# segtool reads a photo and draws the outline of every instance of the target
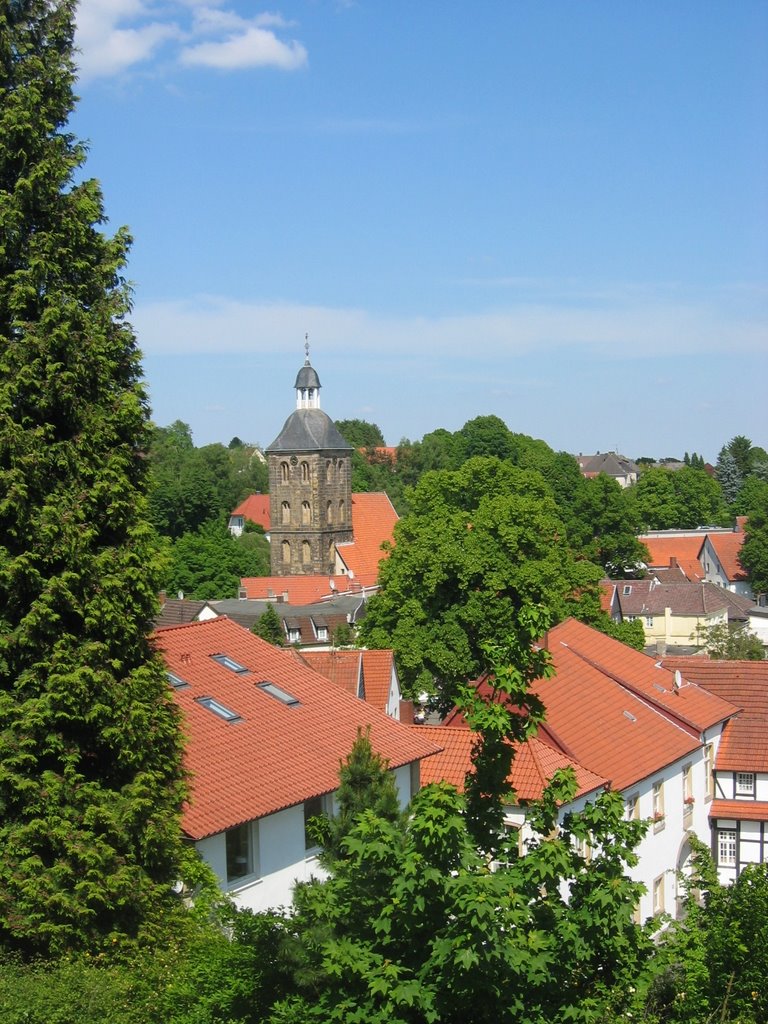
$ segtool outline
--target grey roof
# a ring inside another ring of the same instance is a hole
[[[301,452],[323,450],[353,450],[338,430],[329,416],[321,409],[312,408],[308,409],[297,409],[289,416],[277,438],[267,447],[266,452]]]
[[[314,368],[307,362],[301,368],[297,375],[296,381],[294,386],[296,389],[313,388],[319,389],[321,387],[319,377]]]
[[[662,583],[652,579],[615,581],[621,609],[623,615],[663,614],[668,606],[673,615],[683,616],[687,615],[698,616],[725,610],[729,620],[746,619],[751,601],[708,582]]]

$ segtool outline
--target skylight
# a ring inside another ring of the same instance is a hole
[[[296,706],[301,703],[297,698],[282,689],[275,684],[267,681],[265,681],[257,684],[257,687],[267,693],[274,698],[280,701],[287,706]]]
[[[221,718],[228,722],[235,722],[240,720],[242,716],[213,698],[209,697],[197,698],[197,703],[206,708]]]
[[[187,688],[190,684],[185,680],[171,671],[167,671],[166,676],[169,683],[176,689]]]
[[[218,663],[232,671],[239,674],[247,673],[249,670],[244,666],[239,663],[232,658],[225,654],[214,654],[210,657]]]

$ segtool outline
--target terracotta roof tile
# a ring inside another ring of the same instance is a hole
[[[768,801],[734,800],[713,800],[708,811],[710,819],[715,818],[743,821],[768,821]]]
[[[394,656],[392,650],[364,650],[363,655],[363,665],[366,700],[375,706],[383,709],[387,708],[394,669]]]
[[[354,579],[366,587],[377,583],[379,562],[386,557],[381,545],[385,542],[393,543],[395,526],[398,516],[387,494],[383,492],[352,494],[352,523],[353,541],[337,545],[337,550],[346,567],[354,573]]]
[[[705,574],[699,558],[704,542],[704,534],[695,536],[671,537],[651,537],[647,535],[641,535],[637,538],[647,547],[650,557],[649,566],[661,568],[669,567],[671,558],[676,558],[679,566],[685,573],[690,581],[699,581],[704,579]]]
[[[251,521],[263,527],[266,533],[270,531],[270,498],[269,494],[252,494],[246,498],[232,511],[231,516],[241,515],[246,519]]]
[[[336,594],[359,593],[361,588],[357,580],[350,580],[345,574],[331,577],[326,574],[317,575],[254,577],[241,578],[241,585],[246,591],[248,599],[262,600],[275,599],[287,595],[286,603],[293,605],[306,606],[331,598]],[[332,579],[334,586],[329,586]]]
[[[360,651],[305,651],[301,652],[301,657],[308,666],[325,677],[334,684],[342,687],[346,692],[358,697],[362,698],[360,691],[362,687],[362,656]]]
[[[745,537],[744,532],[733,532],[731,533],[713,533],[708,535],[709,540],[716,553],[729,581],[742,581],[747,579],[747,575],[739,560],[739,556]]]
[[[372,745],[394,768],[436,752],[435,744],[389,718],[381,711],[329,685],[326,679],[301,663],[294,653],[273,647],[223,616],[212,620],[159,630],[154,637],[169,669],[189,685],[172,691],[182,711],[187,739],[185,762],[192,776],[191,798],[183,813],[183,828],[192,839],[199,839],[336,789],[340,761],[347,756],[359,729],[370,727]],[[270,681],[297,699],[299,703],[291,707],[257,687],[260,681]],[[199,703],[201,697],[211,697],[241,717],[230,723]],[[213,660],[213,654],[226,654],[245,667],[247,673],[237,673]]]
[[[578,789],[577,796],[603,789],[606,780],[595,774],[540,739],[533,738],[517,747],[509,780],[519,801],[528,801],[540,798],[546,784],[559,768],[572,767],[576,775]],[[410,726],[414,731],[434,737],[434,741],[443,750],[421,762],[421,784],[446,781],[463,791],[466,773],[471,769],[471,751],[476,736],[468,728],[441,726]]]
[[[673,671],[676,669],[708,691],[742,709],[742,713],[727,723],[719,746],[716,766],[718,770],[768,772],[768,661],[736,661],[714,660],[700,656],[664,658],[663,665]]]

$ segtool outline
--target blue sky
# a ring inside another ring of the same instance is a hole
[[[714,462],[720,446],[737,432],[768,448],[768,2],[573,0],[294,0],[267,7],[241,0],[81,0],[78,19],[81,77],[72,130],[91,145],[86,172],[102,180],[110,230],[127,223],[135,238],[127,274],[136,287],[134,315],[156,422],[186,421],[199,445],[238,437],[267,445],[294,406],[293,379],[303,359],[304,333],[321,380],[323,408],[335,419],[359,417],[379,423],[389,444],[494,412],[517,430],[574,453],[618,449],[630,456],[672,456],[695,450]]]

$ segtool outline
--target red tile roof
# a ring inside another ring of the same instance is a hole
[[[294,653],[273,647],[225,617],[156,631],[155,638],[169,670],[190,685],[172,690],[182,711],[187,739],[185,763],[192,776],[190,801],[183,811],[183,828],[195,841],[337,788],[339,763],[346,757],[359,730],[370,727],[372,746],[395,768],[434,753],[437,745],[387,717],[383,712],[345,693],[341,688],[329,688],[327,680],[301,663]],[[227,722],[198,702],[201,697],[211,697],[240,716],[239,721]],[[261,681],[273,682],[300,702],[290,707],[256,686]],[[213,661],[213,654],[226,654],[249,670],[240,674]]]
[[[287,593],[286,603],[298,606],[308,606],[332,597],[334,594],[359,593],[361,588],[357,580],[352,580],[344,575],[330,576],[326,574],[318,575],[251,577],[241,579],[241,587],[244,588],[249,599],[264,600],[280,598]]]
[[[540,739],[533,738],[517,747],[509,780],[518,801],[528,801],[540,798],[546,784],[559,768],[572,767],[576,775],[578,788],[577,795],[583,795],[604,788],[606,780],[595,774]],[[476,734],[467,728],[442,726],[410,726],[414,731],[434,737],[434,742],[444,749],[421,763],[421,781],[424,785],[433,782],[446,781],[463,791],[466,773],[471,769],[471,753]]]
[[[354,579],[365,586],[372,586],[377,582],[379,561],[386,557],[381,545],[385,542],[394,543],[394,526],[399,518],[387,494],[383,492],[371,492],[352,494],[352,521],[353,541],[338,545],[337,550],[346,567],[354,573]]]
[[[730,704],[689,683],[676,689],[673,674],[658,667],[654,660],[571,618],[550,631],[543,641],[552,656],[556,674],[550,679],[537,682],[533,687],[545,704],[547,716],[543,734],[549,736],[565,753],[610,782],[614,789],[622,790],[646,778],[698,748],[702,730],[728,718],[736,710]]]
[[[336,685],[341,686],[346,692],[358,697],[360,696],[362,663],[362,651],[335,651],[301,651],[301,658],[310,668],[319,673]]]
[[[363,655],[363,666],[366,700],[375,706],[383,709],[387,708],[394,669],[394,655],[392,650],[364,650]]]
[[[742,821],[768,821],[768,802],[764,801],[740,800],[713,800],[709,809],[709,819],[717,818],[722,819],[730,819]]]
[[[231,516],[242,515],[244,518],[262,526],[266,533],[270,531],[270,498],[269,494],[251,494],[232,511]]]
[[[732,533],[713,533],[708,535],[709,540],[716,553],[729,581],[742,581],[747,579],[747,575],[739,560],[739,554],[746,536],[742,531]]]
[[[705,576],[704,570],[699,560],[699,556],[704,543],[704,535],[669,537],[650,537],[646,535],[641,535],[637,538],[647,547],[650,557],[649,566],[661,568],[669,567],[671,558],[676,558],[679,567],[690,581],[695,582],[703,580]]]
[[[663,661],[665,668],[678,671],[710,692],[742,709],[742,713],[727,723],[718,750],[716,769],[728,771],[768,772],[768,661],[737,661],[711,660],[706,657],[667,657]]]

